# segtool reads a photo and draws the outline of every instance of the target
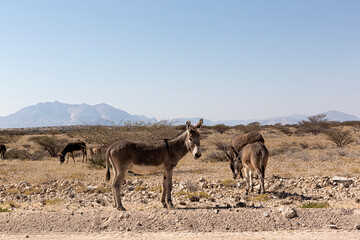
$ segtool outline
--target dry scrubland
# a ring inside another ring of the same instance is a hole
[[[10,159],[0,160],[0,206],[1,210],[0,217],[1,233],[64,232],[154,232],[159,231],[168,232],[183,231],[198,232],[302,230],[337,229],[354,231],[360,223],[360,128],[356,125],[340,125],[335,128],[349,131],[354,141],[344,147],[338,147],[323,134],[301,133],[295,134],[296,126],[281,127],[277,126],[259,128],[270,154],[265,182],[267,193],[263,195],[252,193],[245,197],[245,179],[233,180],[228,161],[222,161],[222,154],[213,143],[217,140],[227,144],[233,134],[242,132],[244,128],[229,128],[223,133],[216,128],[206,128],[201,129],[203,156],[195,161],[190,154],[186,155],[174,170],[172,195],[176,210],[169,211],[162,208],[160,201],[162,173],[137,176],[130,173],[126,179],[123,204],[129,211],[123,213],[114,209],[110,183],[105,181],[105,169],[98,165],[81,163],[78,155],[76,164],[70,159],[68,164],[60,165],[58,159],[51,157],[37,144],[30,139],[36,136],[46,136],[59,138],[69,141],[80,139],[88,141],[90,136],[72,129],[66,133],[55,130],[40,132],[10,134],[6,132],[2,133],[1,139],[10,150],[7,156],[15,155],[23,159]],[[90,161],[98,163],[101,157],[88,155]],[[174,129],[173,134],[177,134],[181,128]],[[333,179],[336,175],[347,179]],[[95,145],[100,143],[86,142],[90,145]],[[255,190],[259,187],[255,178]],[[296,211],[295,216],[290,216],[292,211]]]

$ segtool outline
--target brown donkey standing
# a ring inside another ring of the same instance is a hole
[[[173,170],[178,163],[188,152],[192,153],[195,159],[201,157],[200,146],[200,135],[198,130],[203,124],[202,118],[195,127],[191,125],[191,121],[187,121],[186,126],[186,130],[182,134],[175,138],[170,140],[164,140],[148,143],[133,142],[126,140],[121,140],[114,143],[107,149],[106,156],[106,179],[110,181],[110,175],[109,162],[113,166],[114,176],[112,187],[115,204],[118,210],[126,211],[121,202],[121,186],[128,170],[130,170],[136,173],[149,173],[158,170],[163,170],[164,174],[161,201],[164,207],[171,209],[174,207],[171,199],[172,181],[172,176]]]
[[[246,195],[248,192],[253,190],[253,185],[252,172],[256,172],[260,179],[260,187],[258,193],[265,193],[264,181],[265,177],[265,170],[267,166],[269,151],[262,142],[257,142],[248,144],[238,153],[233,147],[233,153],[235,154],[235,158],[231,157],[234,155],[228,155],[230,159],[230,167],[234,175],[235,180],[238,174],[242,177],[241,171],[244,166],[245,171],[246,185]]]

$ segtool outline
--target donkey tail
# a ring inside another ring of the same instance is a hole
[[[106,181],[109,181],[110,179],[110,168],[109,170],[110,165],[109,167],[110,161],[109,162],[110,154],[110,148],[108,148],[106,152]]]
[[[260,170],[262,177],[265,177],[265,170],[267,165],[268,155],[269,154],[268,151],[265,146],[263,147],[265,148],[261,149],[261,157],[260,166]]]

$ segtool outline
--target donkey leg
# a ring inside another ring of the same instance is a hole
[[[167,178],[165,174],[165,171],[164,173],[163,180],[162,193],[161,198],[161,202],[164,208],[168,207],[167,206],[165,201],[166,191],[166,186],[167,188],[166,182],[166,178]]]
[[[172,185],[172,170],[168,172],[167,172],[165,181],[166,187],[166,204],[168,209],[174,209],[174,208],[171,197]]]
[[[161,202],[164,208],[173,209],[174,207],[171,199],[172,183],[172,170],[170,171],[164,171],[163,184],[161,200]]]
[[[249,176],[250,174],[248,169],[246,168],[245,167],[245,172],[246,186],[246,193],[245,193],[247,196],[250,188],[250,181]]]
[[[255,171],[257,176],[258,176],[260,182],[258,192],[258,194],[262,193],[262,181],[261,174],[260,170],[256,169]]]
[[[265,194],[263,193],[265,193],[265,189],[264,184],[265,174],[264,174],[260,172],[259,171],[258,175],[260,179],[260,184],[259,193]]]
[[[249,174],[249,178],[250,190],[252,193],[253,189],[253,178],[252,173],[253,173],[250,169]]]
[[[124,171],[120,171],[115,177],[113,183],[113,191],[115,202],[117,209],[122,211],[126,211],[126,210],[123,206],[121,200],[121,189],[123,181],[125,178],[126,173]]]

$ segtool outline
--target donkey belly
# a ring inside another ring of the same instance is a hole
[[[162,164],[156,166],[150,165],[140,165],[132,164],[129,169],[130,170],[136,173],[142,174],[146,174],[154,172],[159,170],[163,170],[164,165]]]

